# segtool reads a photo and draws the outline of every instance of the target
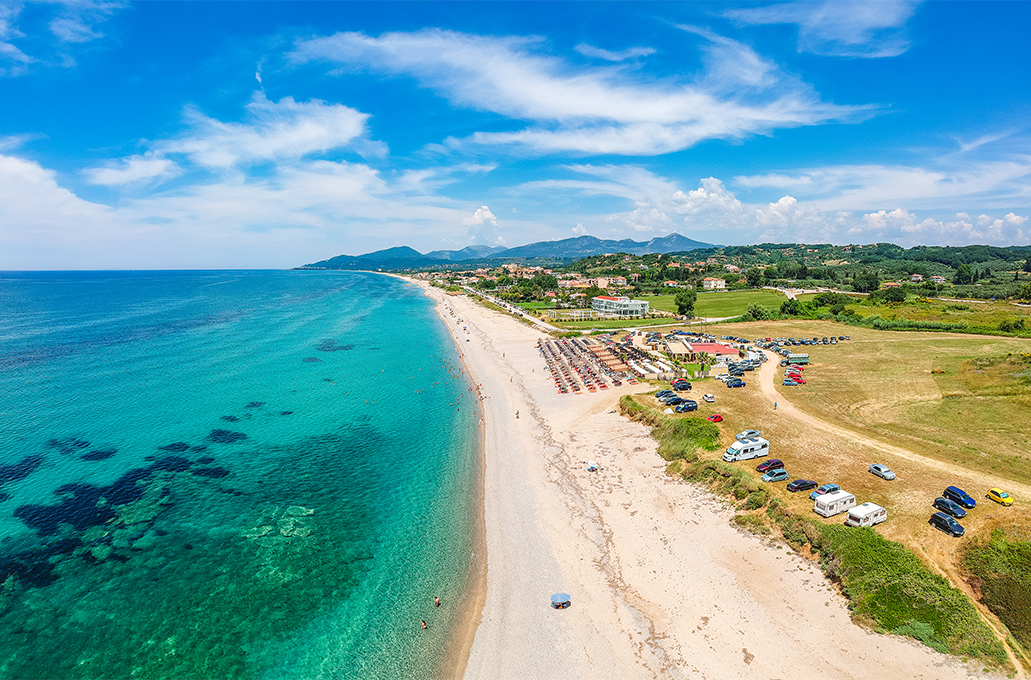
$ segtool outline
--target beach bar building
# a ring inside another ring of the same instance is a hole
[[[645,316],[649,313],[649,302],[640,300],[633,300],[624,296],[619,297],[609,296],[597,296],[592,299],[592,309],[601,315],[608,316],[624,317]]]

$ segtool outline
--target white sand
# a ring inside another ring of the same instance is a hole
[[[845,602],[813,564],[783,548],[736,529],[727,522],[733,513],[725,504],[691,484],[670,480],[647,428],[614,413],[619,395],[646,387],[624,387],[594,394],[557,395],[536,349],[537,330],[467,300],[429,288],[429,293],[464,319],[460,325],[444,311],[474,382],[483,386],[485,419],[485,502],[488,570],[486,600],[464,676],[471,679],[544,678],[840,678],[844,679],[985,677],[978,665],[968,666],[907,639],[874,634],[852,623]],[[551,593],[571,593],[573,607],[563,610],[549,608]],[[599,473],[586,473],[583,462],[591,459],[603,466]]]

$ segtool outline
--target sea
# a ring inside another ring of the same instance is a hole
[[[472,614],[467,600],[479,475],[478,404],[446,328],[419,288],[392,277],[368,273],[299,271],[171,271],[163,272],[0,272],[0,678],[395,678],[431,676],[449,650],[455,629]]]

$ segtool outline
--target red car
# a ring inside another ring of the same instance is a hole
[[[708,416],[707,420],[713,422],[721,422],[724,420],[723,419],[722,415],[718,414],[713,414],[709,416]]]
[[[756,472],[766,472],[775,469],[784,468],[784,463],[779,459],[771,459],[759,464],[756,468]]]
[[[806,381],[799,376],[797,377],[792,377],[793,380],[797,383],[802,385],[806,384]]]

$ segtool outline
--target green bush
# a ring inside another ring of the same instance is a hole
[[[984,659],[1000,665],[1006,662],[1005,651],[988,626],[982,621],[970,600],[941,576],[931,573],[913,553],[899,543],[886,540],[870,528],[852,528],[839,525],[819,525],[822,561],[831,576],[839,579],[855,614],[868,617],[887,630],[905,632],[937,649],[961,655]]]
[[[1018,643],[1026,649],[1031,649],[1031,542],[1008,538],[1004,532],[996,530],[987,542],[974,544],[967,550],[963,560],[963,566],[981,580],[981,601],[1007,626]]]

